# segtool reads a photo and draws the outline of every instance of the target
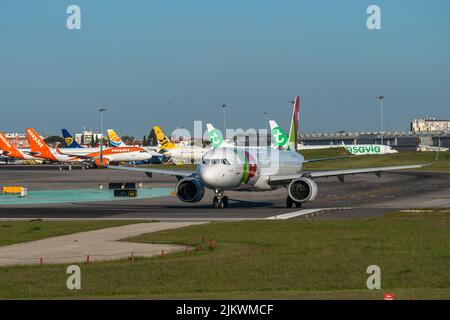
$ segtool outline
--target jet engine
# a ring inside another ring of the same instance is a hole
[[[176,194],[179,199],[184,202],[198,202],[202,199],[204,195],[205,189],[202,183],[196,178],[190,178],[179,181],[176,187]]]
[[[299,178],[301,179],[296,179],[290,182],[288,186],[288,194],[294,201],[299,202],[313,201],[317,196],[318,190],[317,184],[313,180],[306,178]]]

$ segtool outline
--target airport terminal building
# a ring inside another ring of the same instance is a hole
[[[384,132],[383,135],[379,132],[363,132],[313,133],[299,133],[299,142],[305,145],[339,145],[343,143],[347,145],[358,144],[380,144],[383,136],[383,144],[387,145],[398,151],[415,151],[422,145],[437,147],[450,148],[450,129],[443,131],[426,131],[422,132],[406,131]],[[258,145],[271,145],[271,137],[261,133],[257,135],[251,134],[242,134],[238,135],[233,138],[234,142],[238,145],[254,145],[254,141],[257,141]]]

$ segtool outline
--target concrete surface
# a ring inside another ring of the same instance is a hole
[[[119,240],[147,233],[170,229],[179,228],[200,223],[174,222],[161,222],[157,223],[141,223],[72,234],[68,235],[55,237],[24,243],[0,247],[0,266],[23,264],[40,264],[40,258],[43,258],[43,264],[56,263],[67,263],[86,262],[88,254],[90,261],[112,260],[130,257],[132,252],[134,256],[142,256],[147,257],[159,255],[163,249],[166,253],[186,250],[185,246],[162,244],[151,244],[124,242]]]

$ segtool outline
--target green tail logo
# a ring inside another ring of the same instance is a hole
[[[209,133],[211,145],[215,148],[221,146],[223,142],[223,138],[221,134],[216,130],[218,129],[214,129],[209,132]]]
[[[284,147],[286,144],[288,140],[288,138],[284,132],[280,127],[276,127],[272,129],[272,137],[273,135],[275,145],[279,147]]]

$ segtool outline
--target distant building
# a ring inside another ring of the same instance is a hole
[[[28,148],[30,147],[29,144],[26,134],[20,133],[5,133],[6,138],[17,148]],[[45,137],[41,136],[39,136],[43,139],[45,139]]]
[[[86,145],[91,145],[91,144],[96,142],[97,141],[101,141],[102,137],[102,134],[100,133],[95,133],[91,131],[84,131],[81,133],[76,133],[74,136],[75,141],[79,144]]]
[[[411,123],[411,131],[416,132],[442,131],[449,131],[450,129],[450,120],[437,120],[436,118],[426,117],[427,118],[419,119],[414,119]]]

